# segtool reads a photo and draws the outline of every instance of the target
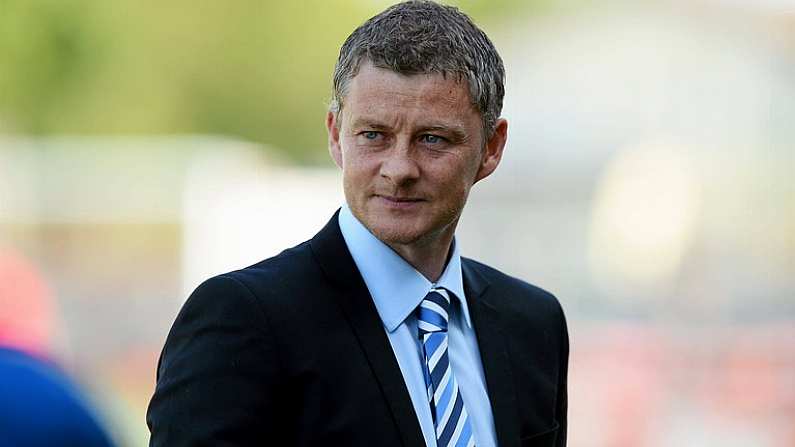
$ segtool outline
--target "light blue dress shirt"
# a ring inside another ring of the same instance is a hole
[[[434,426],[422,371],[424,360],[418,335],[415,310],[433,286],[443,287],[454,294],[448,326],[449,359],[467,409],[474,434],[475,444],[479,447],[491,447],[497,444],[492,412],[487,393],[480,354],[464,294],[461,260],[457,244],[453,241],[453,252],[443,273],[436,283],[432,283],[385,244],[375,237],[351,212],[347,205],[343,205],[339,214],[339,225],[346,244],[368,288],[384,327],[400,368],[428,447],[437,447]]]

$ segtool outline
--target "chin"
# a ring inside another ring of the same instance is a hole
[[[380,240],[389,245],[394,244],[403,245],[407,245],[415,243],[423,238],[424,233],[396,223],[385,225],[379,225],[377,224],[371,225],[365,222],[365,226]]]

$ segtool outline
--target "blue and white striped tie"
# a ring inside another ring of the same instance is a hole
[[[423,344],[426,367],[424,373],[428,396],[434,419],[438,447],[447,447],[452,446],[469,447],[474,446],[474,440],[466,409],[449,361],[448,350],[448,318],[450,306],[450,296],[447,290],[442,288],[433,288],[421,303],[418,309],[418,320],[419,336]]]

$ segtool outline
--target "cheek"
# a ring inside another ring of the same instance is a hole
[[[449,177],[448,181],[451,186],[451,191],[453,190],[460,195],[466,196],[473,183],[480,168],[480,157],[476,156],[470,156],[459,159],[457,163],[450,165],[458,167],[455,169],[451,169],[451,172],[448,172]]]
[[[479,171],[481,167],[483,160],[484,154],[483,150],[480,150],[473,155],[469,163],[469,170],[470,178],[474,183],[474,179]]]
[[[363,157],[353,155],[348,151],[348,156],[343,158],[343,179],[346,188],[362,188],[369,184],[377,171],[377,164]]]
[[[463,177],[464,173],[463,170],[457,172],[457,175],[452,176],[442,183],[437,185],[436,189],[438,194],[437,196],[440,200],[440,205],[453,211],[462,207],[466,201],[470,189],[470,185],[467,180]]]

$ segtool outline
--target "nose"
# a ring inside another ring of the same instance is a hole
[[[380,166],[380,175],[391,182],[395,186],[400,187],[411,183],[419,178],[420,172],[417,162],[412,156],[411,148],[409,143],[402,143],[398,142],[389,151],[384,151],[385,155]]]

